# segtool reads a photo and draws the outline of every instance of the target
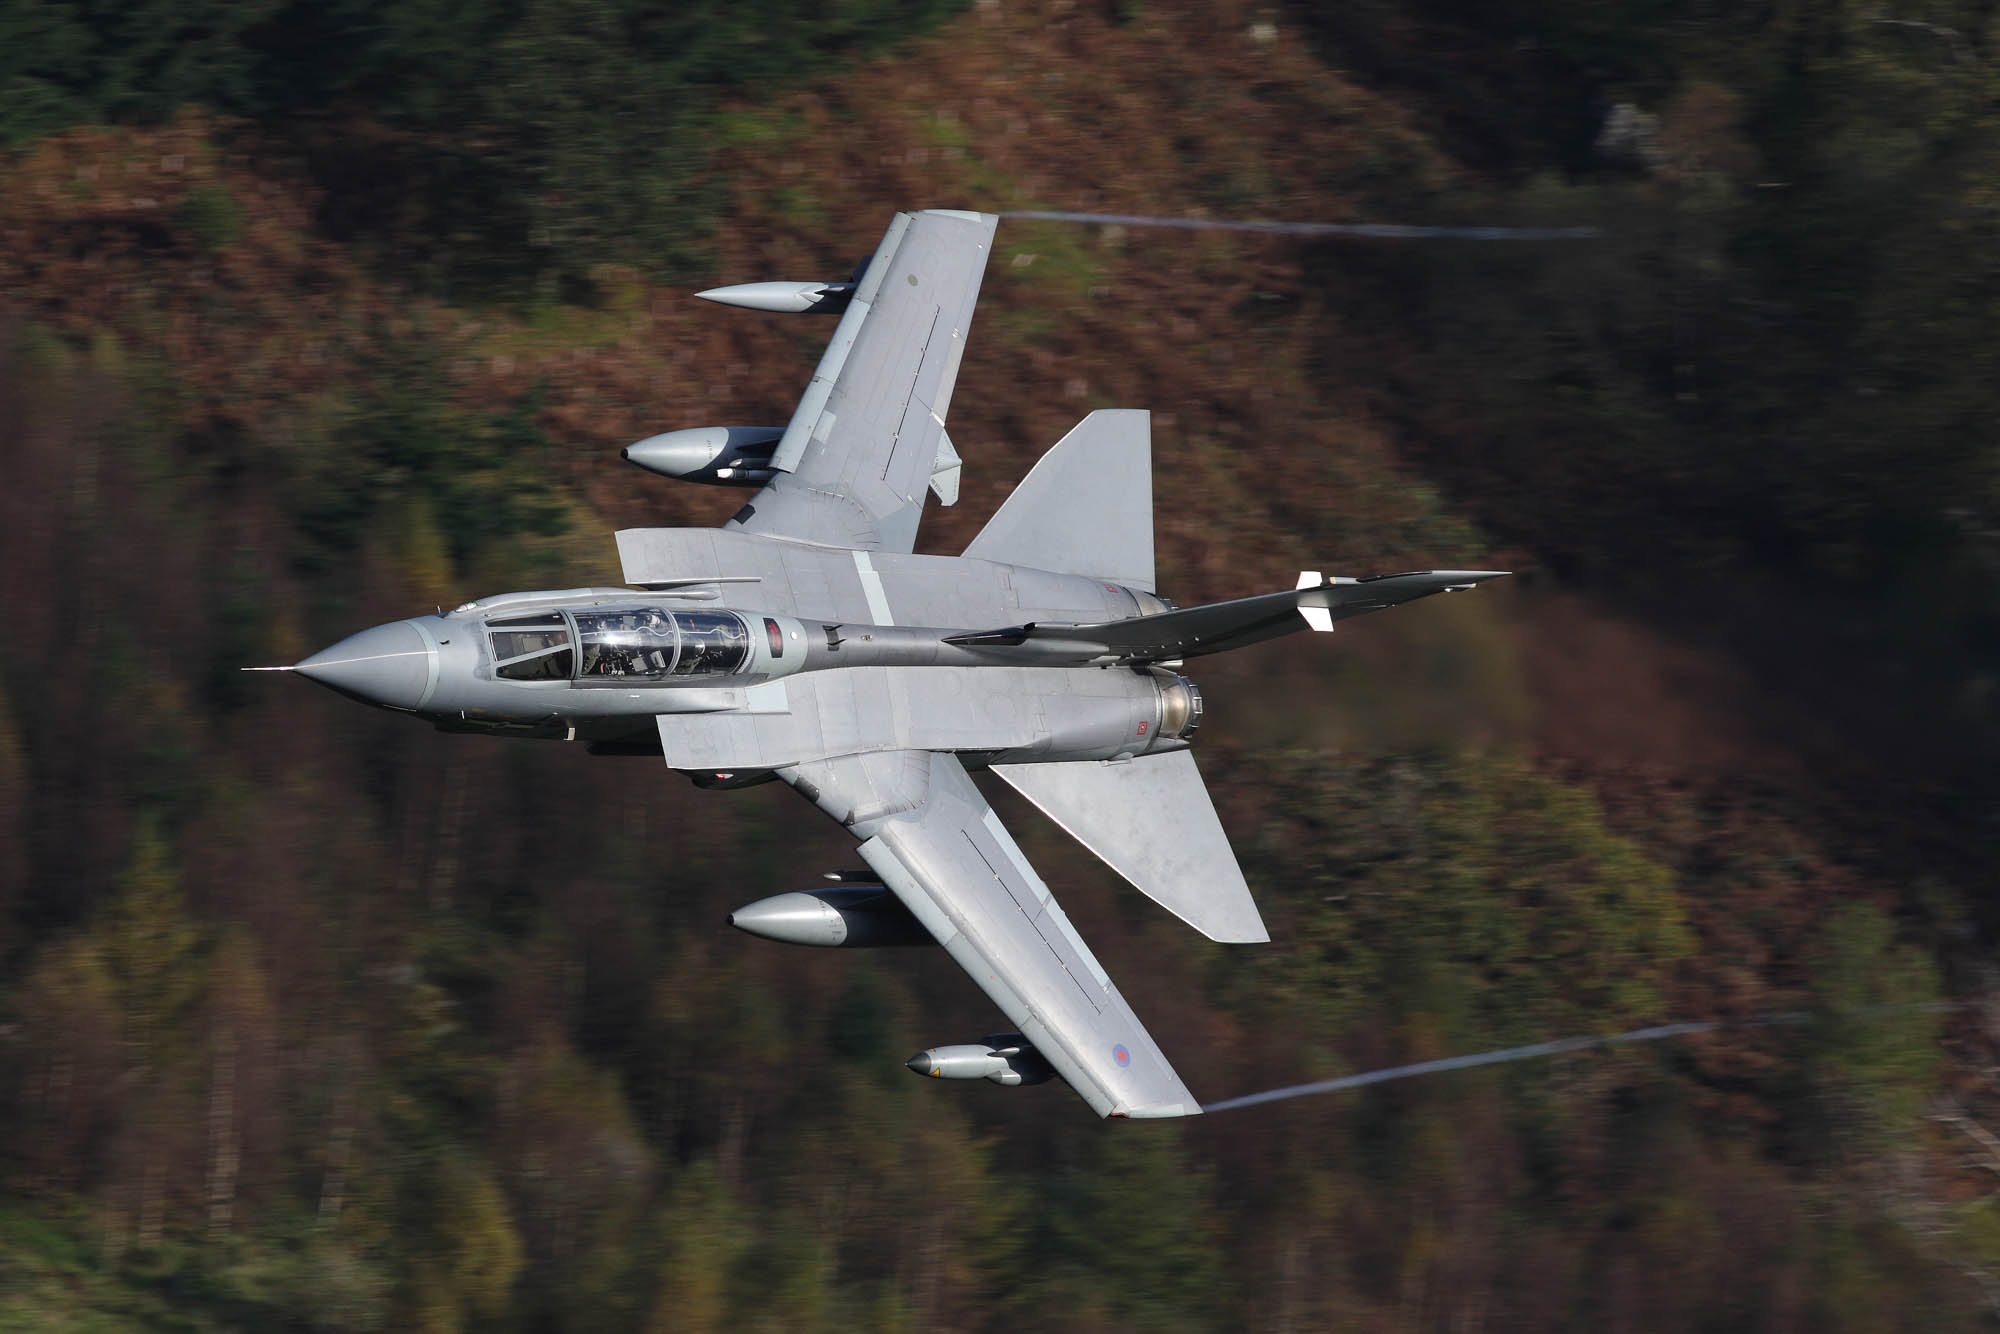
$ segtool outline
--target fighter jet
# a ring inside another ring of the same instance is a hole
[[[580,741],[594,754],[655,755],[705,789],[782,781],[853,835],[866,872],[740,907],[729,921],[752,935],[817,947],[942,944],[1008,1019],[1009,1031],[922,1051],[908,1067],[930,1077],[1030,1085],[1059,1075],[1102,1117],[1161,1118],[1202,1110],[968,774],[981,768],[1007,782],[1158,904],[1212,940],[1249,944],[1269,937],[1189,751],[1205,709],[1185,661],[1481,582],[1505,571],[1447,570],[1346,578],[1303,572],[1293,589],[1179,609],[1155,589],[1149,414],[1094,411],[1049,450],[959,557],[912,554],[928,491],[953,504],[962,465],[944,426],[997,217],[968,211],[901,212],[852,283],[753,283],[699,294],[717,302],[767,311],[837,313],[840,321],[788,425],[679,429],[627,447],[628,461],[679,480],[759,489],[720,529],[632,529],[616,534],[626,586],[508,593],[365,630],[287,668],[364,703],[422,718],[442,730]]]

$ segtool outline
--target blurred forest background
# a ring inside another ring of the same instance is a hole
[[[16,0],[0,16],[0,1329],[1952,1330],[1991,1327],[2000,1308],[2000,1048],[1993,865],[2000,806],[2000,23],[1989,0],[1236,2],[1232,0],[393,0]],[[288,662],[359,627],[493,590],[615,582],[614,527],[717,523],[742,497],[640,475],[615,449],[657,429],[786,419],[831,324],[702,307],[686,293],[722,281],[844,278],[900,207],[1602,227],[1568,244],[1340,241],[1003,223],[954,403],[966,499],[928,518],[923,550],[958,552],[1043,448],[1096,406],[1154,410],[1162,587],[1184,602],[1289,585],[1295,571],[1514,565],[1510,584],[1199,664],[1211,712],[1197,751],[1276,940],[1216,947],[1167,918],[1011,796],[994,798],[1192,1088],[1208,1100],[1397,1062],[1655,1022],[1801,1013],[1810,1021],[1494,1068],[1173,1123],[1100,1124],[1062,1088],[939,1087],[901,1069],[911,1051],[989,1031],[984,998],[936,951],[822,956],[732,934],[727,910],[853,864],[845,838],[783,792],[698,793],[651,761],[434,733],[243,665]]]

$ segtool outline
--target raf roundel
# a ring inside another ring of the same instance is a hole
[[[723,529],[632,529],[618,535],[622,586],[511,592],[367,629],[281,670],[448,730],[580,740],[594,753],[654,755],[702,788],[728,789],[781,779],[861,841],[869,871],[746,905],[728,919],[750,935],[816,947],[944,941],[1018,1031],[927,1051],[909,1067],[931,1077],[1030,1085],[1061,1074],[1099,1116],[1198,1114],[1201,1108],[1055,902],[958,757],[1011,757],[995,773],[1171,914],[1215,942],[1256,943],[1270,938],[1188,746],[1204,715],[1199,689],[1176,670],[1188,660],[1499,578],[1500,570],[1440,570],[1351,578],[1304,571],[1293,588],[1179,609],[1156,591],[1152,418],[1142,410],[1094,411],[1042,456],[960,556],[914,554],[927,493],[952,504],[963,471],[944,419],[999,217],[948,209],[898,213],[858,283],[756,282],[708,290],[702,297],[759,311],[838,314],[839,323],[787,427],[690,427],[647,438],[622,451],[629,463],[687,482],[759,488]],[[866,604],[866,624],[843,626],[779,610],[827,606],[835,588]],[[871,404],[908,403],[899,432],[884,433]],[[1143,1064],[1117,1031],[1144,1044]]]

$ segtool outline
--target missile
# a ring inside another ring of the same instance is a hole
[[[725,486],[762,486],[772,478],[771,457],[784,432],[784,427],[719,426],[677,430],[649,437],[621,450],[621,457],[649,471],[681,480]]]
[[[885,886],[864,884],[786,893],[752,903],[729,914],[729,924],[748,933],[785,943],[823,947],[860,947],[926,945],[936,943],[934,938]]]
[[[932,1048],[913,1056],[905,1065],[916,1074],[935,1078],[962,1079],[984,1079],[1008,1087],[1044,1082],[1053,1076],[1053,1068],[1018,1034],[989,1035],[979,1043]]]
[[[768,281],[720,287],[695,293],[698,298],[747,309],[781,313],[808,313],[837,314],[846,309],[856,289],[856,284]]]

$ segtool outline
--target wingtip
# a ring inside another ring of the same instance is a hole
[[[292,665],[280,665],[278,666],[248,666],[240,667],[239,671],[250,672],[293,672],[297,668]]]
[[[1106,1114],[1109,1119],[1167,1119],[1201,1115],[1204,1109],[1197,1103],[1190,1101],[1182,1103],[1163,1103],[1140,1106],[1125,1106],[1116,1108]]]

